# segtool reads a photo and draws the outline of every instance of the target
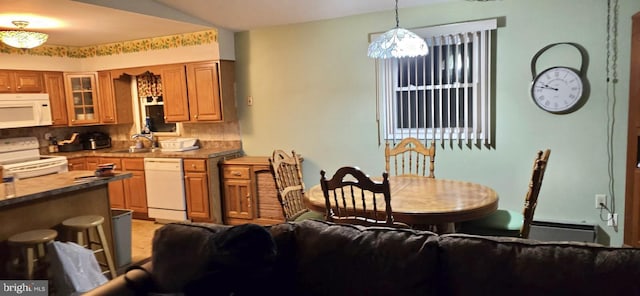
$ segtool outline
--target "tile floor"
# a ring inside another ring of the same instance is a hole
[[[148,258],[150,258],[152,249],[152,241],[154,233],[156,229],[162,226],[162,224],[156,223],[153,221],[144,220],[132,219],[132,263],[135,264]]]

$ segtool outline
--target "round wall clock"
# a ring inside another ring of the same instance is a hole
[[[534,55],[531,62],[531,68],[533,80],[531,86],[531,95],[535,104],[543,110],[553,113],[560,114],[564,114],[572,112],[578,109],[584,102],[586,98],[588,83],[585,76],[585,68],[586,52],[580,45],[573,43],[554,43],[543,48]],[[561,66],[550,67],[536,75],[536,62],[538,58],[543,52],[552,47],[561,44],[566,44],[571,45],[577,48],[581,55],[581,65],[580,72],[569,67]]]

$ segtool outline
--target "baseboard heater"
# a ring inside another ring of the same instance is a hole
[[[529,237],[531,239],[543,241],[566,241],[589,242],[598,242],[598,226],[593,224],[565,222],[549,221],[536,221],[534,220],[531,225]]]

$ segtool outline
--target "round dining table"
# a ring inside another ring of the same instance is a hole
[[[458,222],[476,219],[486,216],[497,210],[498,204],[498,195],[492,188],[480,184],[464,181],[432,178],[417,176],[389,176],[392,210],[395,221],[401,222],[411,225],[439,225],[452,225]],[[310,209],[321,212],[325,212],[325,200],[320,184],[310,188],[305,194],[305,203]]]

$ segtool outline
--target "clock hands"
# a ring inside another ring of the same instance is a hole
[[[543,86],[537,86],[540,88],[546,89],[550,89],[556,91],[560,90],[557,88],[552,87],[546,84],[541,85]]]

